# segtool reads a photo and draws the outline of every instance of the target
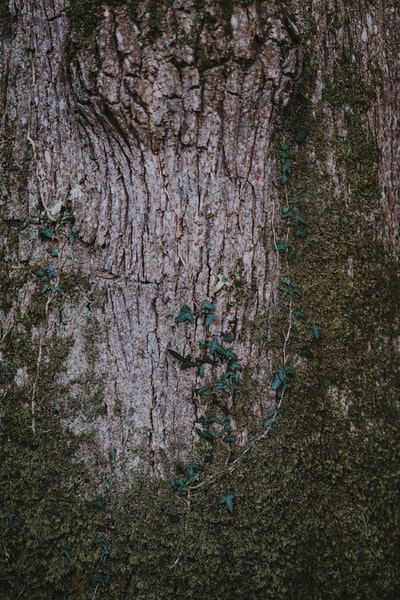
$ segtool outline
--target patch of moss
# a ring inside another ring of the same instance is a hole
[[[36,364],[38,355],[38,347],[33,345],[29,336],[11,336],[5,349],[15,365],[28,364],[29,384],[19,389],[14,381],[7,384],[3,397],[1,419],[2,427],[0,440],[3,468],[0,474],[0,512],[4,527],[3,542],[0,559],[1,563],[1,585],[3,597],[8,598],[29,593],[30,598],[45,598],[49,589],[54,590],[54,598],[60,591],[60,586],[67,590],[76,574],[75,566],[84,556],[86,560],[93,558],[93,572],[96,560],[89,540],[95,535],[96,525],[90,518],[83,495],[89,491],[85,466],[75,458],[80,444],[79,439],[62,430],[58,419],[57,398],[65,396],[67,391],[54,377],[63,371],[69,345],[68,340],[60,340],[54,337],[46,340],[43,349],[44,358],[37,378]],[[35,434],[32,430],[33,418],[31,408],[35,386]],[[82,584],[85,590],[85,574],[81,572]]]
[[[344,54],[341,59],[336,65],[332,76],[328,77],[325,83],[325,88],[324,97],[329,98],[329,102],[333,108],[341,108],[346,105],[354,108],[358,111],[367,110],[376,99],[376,95],[375,91],[365,80],[361,78],[356,65],[352,61],[350,57]]]
[[[349,80],[349,74],[335,80],[334,90],[328,90],[324,100],[330,103],[334,120],[336,110],[355,97],[345,123],[347,138],[335,138],[335,125],[325,113],[314,118],[305,103],[297,112],[310,124],[310,134],[301,150],[296,153],[290,192],[309,223],[310,235],[300,246],[290,271],[302,290],[301,307],[310,319],[321,324],[322,336],[312,359],[302,360],[291,402],[279,427],[271,450],[279,466],[269,466],[280,478],[278,501],[282,508],[270,522],[268,538],[274,548],[285,543],[286,565],[277,567],[282,588],[259,597],[314,598],[395,598],[400,589],[395,574],[399,566],[397,527],[400,517],[395,500],[400,487],[398,465],[400,449],[395,432],[400,424],[397,402],[399,361],[394,342],[399,333],[399,287],[398,264],[377,233],[382,227],[379,202],[380,196],[377,177],[379,155],[375,140],[364,123],[364,114],[374,97],[354,69]],[[331,142],[325,140],[327,131],[332,133],[337,163],[347,184],[339,197],[334,190],[327,167]]]
[[[84,49],[92,52],[97,50],[96,38],[101,22],[101,13],[102,3],[91,0],[72,0],[69,5],[67,12],[71,28],[71,33],[69,43],[69,52],[73,54]]]
[[[5,0],[0,0],[0,30],[3,35],[7,36],[11,34],[12,17],[10,12],[8,2]]]
[[[135,22],[140,18],[148,29],[147,35],[149,40],[154,43],[162,34],[165,23],[166,10],[171,4],[171,0],[164,0],[160,3],[155,0],[148,0],[148,2],[139,2],[132,0],[125,2],[122,0],[111,0],[108,2],[99,2],[96,0],[72,0],[68,9],[68,16],[70,21],[72,38],[71,41],[70,51],[72,55],[84,49],[93,52],[97,55],[97,36],[101,23],[102,17],[102,13],[105,7],[115,8],[124,5],[128,7],[130,18]]]
[[[16,307],[12,326],[1,342],[2,362],[7,364],[7,369],[0,370],[0,385],[2,397],[0,419],[0,447],[2,457],[0,475],[0,516],[3,534],[0,555],[0,582],[1,594],[6,600],[17,596],[38,599],[49,597],[76,597],[74,589],[86,597],[93,594],[95,573],[99,570],[100,556],[98,547],[93,543],[109,517],[107,512],[94,510],[86,501],[102,492],[106,494],[107,486],[100,476],[89,475],[87,467],[79,457],[82,452],[82,443],[91,448],[91,441],[87,435],[78,437],[61,427],[62,417],[71,419],[71,413],[62,416],[62,409],[69,404],[70,390],[62,381],[67,358],[73,342],[71,338],[48,336],[40,340],[39,335],[45,324],[48,294],[41,294],[39,284],[25,312]],[[5,239],[2,250],[0,305],[6,315],[27,282],[36,279],[34,268],[17,262],[19,233],[24,224],[8,221],[1,232]],[[27,379],[24,385],[17,384],[17,371],[22,367],[26,368]],[[52,308],[61,298],[55,296],[52,303]],[[38,367],[39,351],[42,358]],[[99,468],[104,469],[99,458]]]

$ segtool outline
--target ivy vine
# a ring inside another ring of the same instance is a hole
[[[266,437],[282,411],[284,399],[293,387],[296,371],[294,364],[295,354],[305,359],[313,357],[312,344],[320,339],[320,324],[313,322],[304,327],[308,320],[301,307],[302,293],[292,275],[291,266],[297,254],[297,245],[308,237],[308,220],[298,209],[294,200],[289,195],[289,182],[292,171],[292,161],[289,142],[285,141],[279,148],[280,171],[279,181],[282,192],[282,207],[279,232],[273,231],[273,249],[280,256],[282,276],[281,285],[281,306],[287,313],[286,325],[284,330],[280,364],[272,375],[271,388],[275,394],[274,406],[266,414],[261,432],[251,437],[236,458],[227,458],[224,467],[216,473],[208,474],[208,466],[212,461],[217,448],[222,446],[230,457],[232,447],[239,447],[239,441],[233,429],[230,414],[233,398],[241,379],[242,366],[233,348],[224,344],[234,342],[236,336],[230,331],[221,333],[220,338],[209,335],[207,339],[198,341],[199,353],[195,356],[182,354],[171,348],[166,349],[179,362],[182,370],[195,368],[199,377],[205,377],[205,366],[224,367],[222,373],[207,383],[196,383],[193,388],[194,397],[205,397],[211,401],[208,405],[214,408],[195,419],[195,431],[201,444],[206,446],[206,451],[198,461],[187,466],[185,474],[169,477],[169,484],[175,492],[187,495],[189,508],[191,492],[207,484],[211,484],[228,471],[233,473],[249,454],[252,447]],[[175,319],[175,324],[195,324],[197,319],[201,319],[206,329],[216,320],[216,306],[204,298],[197,313],[184,303]],[[231,514],[234,510],[234,493],[228,493],[220,498],[220,502]],[[214,295],[230,283],[226,277],[218,274],[218,282],[214,290]],[[293,337],[302,338],[293,351]],[[310,335],[304,336],[304,331],[309,331]],[[302,142],[295,137],[297,144]]]

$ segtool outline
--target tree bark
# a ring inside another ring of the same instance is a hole
[[[172,1],[12,0],[1,3],[0,94],[2,175],[0,179],[1,305],[0,387],[3,395],[0,436],[9,469],[23,473],[24,465],[44,461],[64,483],[76,478],[74,465],[83,464],[76,497],[91,499],[107,477],[119,482],[118,500],[126,515],[129,490],[142,473],[166,479],[198,452],[199,420],[215,408],[210,397],[194,390],[217,379],[225,367],[217,359],[200,370],[184,368],[170,350],[196,362],[203,341],[227,335],[240,366],[241,385],[225,402],[235,448],[225,452],[227,464],[253,452],[258,461],[252,476],[231,484],[247,512],[237,527],[249,548],[250,524],[265,531],[252,515],[252,500],[260,507],[271,502],[272,521],[285,502],[292,507],[276,518],[281,527],[274,548],[285,538],[286,514],[291,512],[297,542],[287,547],[296,571],[254,586],[239,571],[228,575],[219,597],[284,598],[396,598],[396,583],[391,571],[378,575],[382,565],[365,550],[348,558],[356,570],[354,577],[331,546],[334,574],[319,565],[313,571],[298,558],[303,552],[318,564],[307,535],[330,535],[325,508],[351,515],[338,525],[338,548],[354,530],[366,545],[379,521],[375,499],[385,490],[387,548],[379,533],[373,542],[392,569],[399,509],[393,515],[399,455],[398,433],[399,249],[399,60],[400,12],[395,2],[327,0],[288,1],[180,0]],[[152,598],[139,556],[117,591]],[[384,484],[371,473],[367,478],[373,490],[370,508],[367,491],[356,483],[354,513],[350,500],[352,486],[369,462],[386,477]],[[289,260],[287,247],[277,248],[288,233],[284,217],[290,213],[301,220],[295,235],[296,256]],[[186,558],[183,550],[166,575],[160,559],[159,585],[180,598],[173,575]],[[186,598],[196,598],[196,576],[189,565],[198,560],[193,539],[181,581],[189,581]],[[282,391],[278,370],[292,365],[296,372],[295,385]],[[215,319],[207,326],[200,310],[205,298],[215,306]],[[289,410],[275,438],[268,431],[285,405]],[[175,321],[184,304],[194,313],[194,323]],[[307,531],[301,528],[304,508],[313,492],[310,520]],[[262,549],[265,571],[257,567],[255,579],[276,568]],[[372,569],[377,583],[369,589],[361,563]],[[140,535],[140,510],[125,543]],[[373,523],[366,534],[357,520],[361,513]],[[268,495],[277,476],[280,504]],[[8,498],[7,519],[12,523],[17,512]],[[164,509],[142,492],[157,516]],[[156,557],[153,561],[176,550],[166,544]],[[19,448],[29,448],[29,460],[21,460]],[[346,500],[335,493],[339,477]],[[213,488],[202,498],[207,512]],[[253,439],[259,439],[269,449],[259,450]],[[148,539],[157,544],[157,534],[151,530]],[[229,494],[221,498],[230,512]],[[289,163],[281,152],[288,144]],[[295,282],[300,291],[291,301]],[[292,484],[296,497],[286,496]],[[16,586],[15,572],[7,581]]]
[[[286,103],[299,68],[300,55],[274,5],[236,7],[229,18],[212,3],[200,13],[183,3],[152,15],[144,2],[133,19],[128,6],[86,6],[99,20],[88,50],[79,38],[80,30],[69,31],[77,2],[66,12],[64,4],[23,3],[13,5],[12,34],[3,40],[3,129],[10,131],[9,156],[11,171],[3,181],[3,219],[20,223],[17,260],[32,268],[51,262],[61,279],[75,272],[87,278],[87,289],[74,297],[74,310],[68,293],[49,305],[49,317],[40,334],[71,335],[75,338],[63,383],[74,382],[73,395],[85,398],[75,417],[94,430],[101,448],[118,447],[128,470],[136,465],[135,450],[144,443],[154,468],[159,470],[160,450],[167,450],[178,436],[186,453],[190,447],[194,420],[200,415],[192,396],[193,378],[180,370],[166,352],[168,347],[196,352],[187,328],[173,325],[182,304],[198,307],[203,298],[212,298],[219,273],[242,288],[241,297],[226,286],[217,299],[219,318],[212,328],[216,332],[228,328],[231,321],[237,324],[238,352],[264,390],[269,387],[270,368],[266,349],[252,343],[249,334],[242,333],[244,317],[249,321],[273,304],[277,267],[272,251],[272,229],[276,216],[271,136],[278,107]],[[49,262],[46,250],[52,240],[39,238],[40,225],[59,225],[64,213],[73,214],[75,242],[61,249],[58,257]],[[89,370],[104,394],[104,416],[88,423],[84,404],[90,401],[78,379]],[[89,324],[99,329],[89,343],[100,352],[92,365],[81,340]],[[104,290],[104,304],[95,310],[90,304],[91,294]],[[258,399],[252,408],[259,414],[269,401]],[[201,323],[196,323],[196,339],[206,336]],[[33,283],[25,282],[28,305]],[[71,309],[76,315],[62,318]]]

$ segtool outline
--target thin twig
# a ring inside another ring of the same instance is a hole
[[[40,374],[40,370],[42,358],[43,340],[43,333],[40,333],[39,338],[39,346],[38,355],[36,363],[36,370],[35,379],[33,383],[33,386],[31,398],[31,414],[32,422],[31,426],[33,434],[37,433],[36,432],[36,392]],[[48,312],[52,298],[53,297],[49,296],[46,302],[45,313],[45,323],[47,322]]]
[[[99,584],[98,582],[95,588],[94,593],[94,594],[92,598],[92,600],[95,600],[95,596],[96,597],[99,586]]]

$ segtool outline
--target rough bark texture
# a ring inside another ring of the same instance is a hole
[[[400,11],[395,1],[294,0],[288,1],[185,0],[100,3],[93,0],[2,0],[0,4],[1,260],[0,446],[5,458],[0,487],[0,515],[6,525],[1,582],[9,598],[95,598],[183,599],[398,599],[399,588],[399,302],[399,68]],[[206,444],[197,444],[196,419],[216,408],[192,388],[218,376],[221,365],[206,365],[205,378],[183,369],[167,348],[197,357],[200,341],[227,331],[235,335],[231,343],[244,369],[243,383],[227,408],[237,443],[215,455],[200,486],[180,497],[158,478],[187,476],[187,461],[198,460]],[[279,399],[271,383],[282,362],[296,368],[295,386],[285,398],[285,411],[266,439],[249,445],[249,434],[260,432],[269,408]],[[297,254],[291,263],[272,247],[287,231],[281,207],[292,207],[307,219],[306,237],[294,238]],[[196,312],[206,297],[215,304],[217,319],[207,328],[199,315],[194,324],[174,322],[184,303]],[[287,140],[290,150],[289,183],[282,186],[278,148]],[[281,279],[289,274],[302,293],[289,307]],[[307,321],[294,319],[294,308],[305,313]],[[223,275],[227,285],[214,292]]]
[[[228,13],[211,2],[200,10],[184,2],[155,8],[139,4],[134,15],[126,4],[112,7],[83,3],[89,15],[75,1],[67,12],[64,3],[29,2],[12,5],[12,35],[3,39],[3,129],[9,132],[9,160],[15,171],[3,180],[3,218],[20,223],[18,259],[31,267],[47,264],[46,242],[37,235],[41,224],[58,223],[65,212],[74,214],[76,241],[51,262],[61,275],[78,272],[87,278],[88,288],[75,299],[74,318],[61,316],[71,305],[67,292],[57,306],[50,306],[51,321],[40,334],[72,335],[76,338],[70,354],[65,382],[79,379],[86,367],[103,386],[105,414],[94,423],[85,419],[87,397],[76,410],[85,428],[93,428],[102,448],[117,447],[131,466],[137,447],[144,443],[157,466],[160,449],[166,449],[179,434],[188,449],[198,407],[191,401],[193,378],[180,371],[175,360],[167,358],[166,347],[195,352],[193,340],[173,324],[182,303],[197,307],[203,298],[211,298],[218,274],[235,279],[247,293],[246,301],[238,302],[235,293],[223,293],[225,303],[217,302],[220,318],[213,328],[217,334],[235,320],[240,341],[238,352],[245,364],[258,365],[253,374],[265,389],[268,369],[265,349],[255,345],[242,332],[244,315],[250,321],[273,302],[274,261],[271,255],[274,210],[272,130],[277,106],[287,102],[300,59],[275,4],[228,7]],[[98,334],[90,340],[100,355],[91,367],[80,337],[92,322],[98,323]],[[106,295],[102,307],[94,309],[87,298],[101,288]],[[87,396],[77,382],[72,392],[81,398]],[[25,306],[34,290],[27,281]],[[95,21],[96,29],[88,32],[85,19]],[[195,338],[205,337],[198,323]],[[260,414],[260,401],[255,401],[254,410]]]

